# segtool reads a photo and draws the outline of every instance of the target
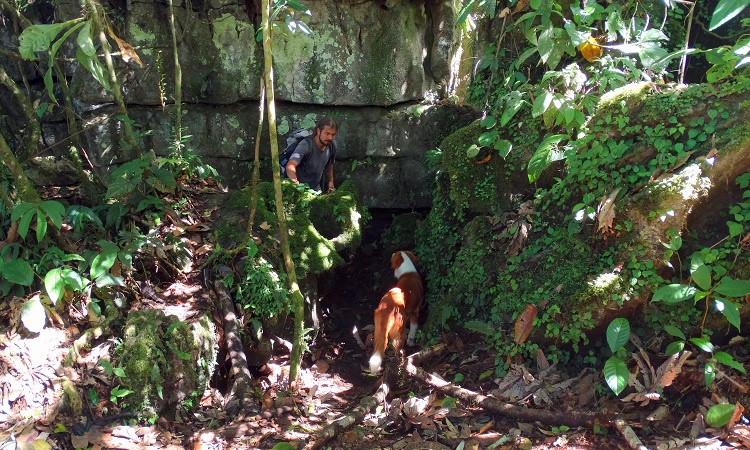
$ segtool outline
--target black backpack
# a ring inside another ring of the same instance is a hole
[[[309,129],[296,129],[287,136],[287,144],[283,152],[279,155],[280,173],[282,179],[286,177],[286,171],[285,167],[294,151],[301,141],[314,135]],[[332,142],[330,146],[331,150],[331,154],[328,162],[335,160],[336,149],[335,148],[335,142]]]

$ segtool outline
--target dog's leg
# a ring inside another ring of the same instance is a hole
[[[416,319],[412,319],[410,323],[410,329],[407,340],[407,345],[410,346],[414,346],[415,344],[415,339],[418,326],[417,320]]]

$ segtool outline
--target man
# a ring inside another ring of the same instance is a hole
[[[333,174],[334,156],[333,141],[337,133],[338,124],[335,120],[327,116],[322,118],[317,122],[315,131],[313,136],[305,139],[299,143],[290,157],[286,167],[286,176],[294,182],[298,184],[302,183],[307,184],[315,191],[322,191],[321,185],[324,172],[327,176],[327,187],[325,192],[329,193],[334,190],[334,178]]]

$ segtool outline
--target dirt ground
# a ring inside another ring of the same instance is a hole
[[[616,430],[609,420],[620,416],[646,449],[750,447],[746,424],[739,420],[733,429],[710,430],[702,423],[700,404],[712,394],[700,388],[701,371],[686,366],[681,383],[664,392],[680,402],[652,402],[644,407],[609,397],[597,390],[602,376],[591,369],[550,367],[536,370],[516,367],[505,378],[494,377],[495,356],[481,336],[462,331],[443,336],[444,351],[421,363],[422,369],[476,393],[493,396],[510,405],[536,409],[560,418],[560,423],[520,420],[467,403],[398,371],[396,358],[386,360],[389,388],[386,401],[369,408],[366,401],[377,391],[383,378],[370,375],[366,368],[371,349],[363,348],[354,334],[355,326],[361,341],[366,340],[374,309],[381,295],[395,282],[387,260],[375,244],[390,221],[388,214],[378,214],[365,229],[364,243],[349,265],[320,280],[320,307],[324,320],[305,357],[298,392],[291,393],[280,385],[288,368],[288,355],[278,354],[262,367],[252,367],[261,413],[246,417],[229,417],[224,411],[223,396],[226,385],[221,367],[194,414],[172,422],[160,419],[153,424],[117,415],[117,408],[110,402],[111,380],[105,379],[97,362],[115,346],[115,340],[106,337],[96,340],[74,368],[63,369],[62,361],[85,324],[53,323],[37,336],[23,335],[17,328],[18,301],[2,306],[0,346],[0,449],[182,449],[280,449],[325,448],[349,450],[382,449],[476,450],[481,449],[600,449],[637,448],[638,439],[626,441],[624,432]],[[180,282],[154,287],[154,295],[141,297],[131,308],[160,308],[187,321],[212,305],[199,269]],[[72,417],[59,407],[69,381],[86,402],[86,417]],[[318,434],[333,422],[366,408],[363,418],[326,441]],[[605,419],[599,427],[577,428],[562,425],[570,414],[592,411]],[[721,388],[728,392],[732,389],[725,381]],[[424,349],[423,343],[407,353]]]

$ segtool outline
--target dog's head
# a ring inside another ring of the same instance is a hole
[[[404,260],[404,255],[410,259],[412,263],[416,265],[419,261],[419,258],[410,251],[397,251],[392,254],[391,259],[391,268],[395,270],[399,268],[403,264]]]

